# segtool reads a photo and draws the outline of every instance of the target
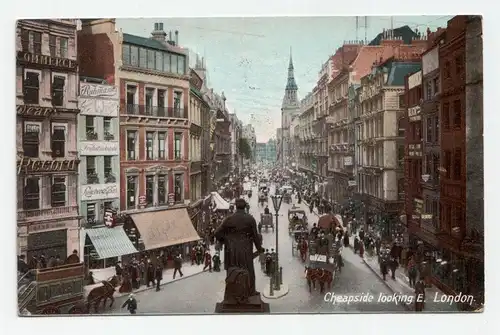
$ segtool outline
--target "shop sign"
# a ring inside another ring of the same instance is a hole
[[[326,119],[326,124],[334,124],[335,122],[335,121],[333,116],[327,116]]]
[[[39,232],[43,231],[59,229],[64,229],[66,226],[66,221],[58,221],[54,222],[40,223],[34,224],[30,224],[28,229],[29,233]]]
[[[410,90],[415,87],[420,86],[422,83],[422,72],[420,71],[413,74],[408,77],[408,89]]]
[[[119,143],[110,141],[97,142],[93,141],[94,142],[81,142],[80,145],[80,151],[79,149],[81,155],[96,156],[115,156],[119,155]]]
[[[82,201],[88,201],[106,199],[119,198],[118,186],[115,182],[111,184],[98,184],[86,185],[82,187],[81,198]]]
[[[27,174],[37,172],[76,172],[79,160],[42,160],[23,157],[17,162],[17,169],[18,174],[23,172]]]
[[[146,206],[147,202],[146,204],[146,196],[142,195],[143,196],[139,196],[138,201],[139,199],[139,206]]]
[[[102,99],[91,97],[87,98],[79,97],[78,100],[80,112],[81,115],[97,116],[112,117],[118,117],[119,107],[119,100]]]
[[[353,160],[352,156],[345,156],[344,159],[344,166],[352,166],[353,164]]]
[[[408,108],[408,113],[409,121],[412,122],[419,121],[421,120],[421,116],[420,114],[421,110],[420,106],[413,106],[415,107]]]
[[[351,187],[356,186],[357,184],[356,180],[349,180],[348,182],[348,186]]]
[[[168,201],[170,206],[173,206],[175,203],[175,198],[174,193],[169,193],[168,196]]]
[[[423,200],[419,199],[414,199],[414,203],[415,209],[414,207],[414,212],[420,215],[423,211]]]
[[[31,116],[42,116],[44,117],[52,115],[57,113],[58,112],[56,108],[52,107],[45,107],[26,105],[17,105],[16,108],[17,115],[19,115],[24,116],[22,115]]]
[[[85,83],[80,83],[80,97],[101,97],[118,99],[118,90],[116,86],[105,85],[101,84]]]
[[[17,60],[22,63],[42,65],[45,66],[62,69],[75,71],[78,65],[76,61],[71,59],[54,57],[46,55],[33,54],[22,51],[17,52]]]

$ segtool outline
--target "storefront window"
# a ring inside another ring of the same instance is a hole
[[[154,176],[146,176],[146,200],[147,206],[152,206],[154,201],[153,197],[154,187]]]
[[[183,174],[177,174],[175,175],[174,186],[174,200],[175,202],[179,202],[183,201]]]

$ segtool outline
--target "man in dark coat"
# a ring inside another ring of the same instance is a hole
[[[148,260],[148,262],[146,272],[146,281],[147,287],[150,287],[150,283],[152,283],[154,286],[154,278],[155,270],[154,266],[151,262],[151,260]]]
[[[261,238],[257,231],[257,225],[253,216],[245,212],[246,201],[242,199],[236,199],[235,203],[236,207],[236,212],[232,215],[226,218],[218,228],[215,233],[216,239],[222,244],[224,244],[224,267],[226,271],[234,267],[244,269],[248,271],[250,279],[249,287],[250,295],[256,295],[260,293],[255,290],[255,280],[253,244],[259,253],[263,251],[261,244]]]
[[[155,271],[156,287],[156,291],[160,291],[160,286],[163,275],[163,270],[160,264],[159,263],[156,267]]]

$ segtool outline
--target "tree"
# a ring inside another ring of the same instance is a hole
[[[252,151],[250,146],[246,138],[240,138],[239,143],[239,151],[242,156],[247,159],[251,159],[252,155]]]

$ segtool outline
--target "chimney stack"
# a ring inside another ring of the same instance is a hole
[[[179,46],[178,39],[178,37],[179,33],[177,29],[175,32],[175,45],[178,46]]]
[[[151,38],[164,44],[166,43],[166,34],[164,30],[163,29],[163,23],[159,22],[155,23],[154,24],[154,29],[152,33],[151,32],[152,37]]]

